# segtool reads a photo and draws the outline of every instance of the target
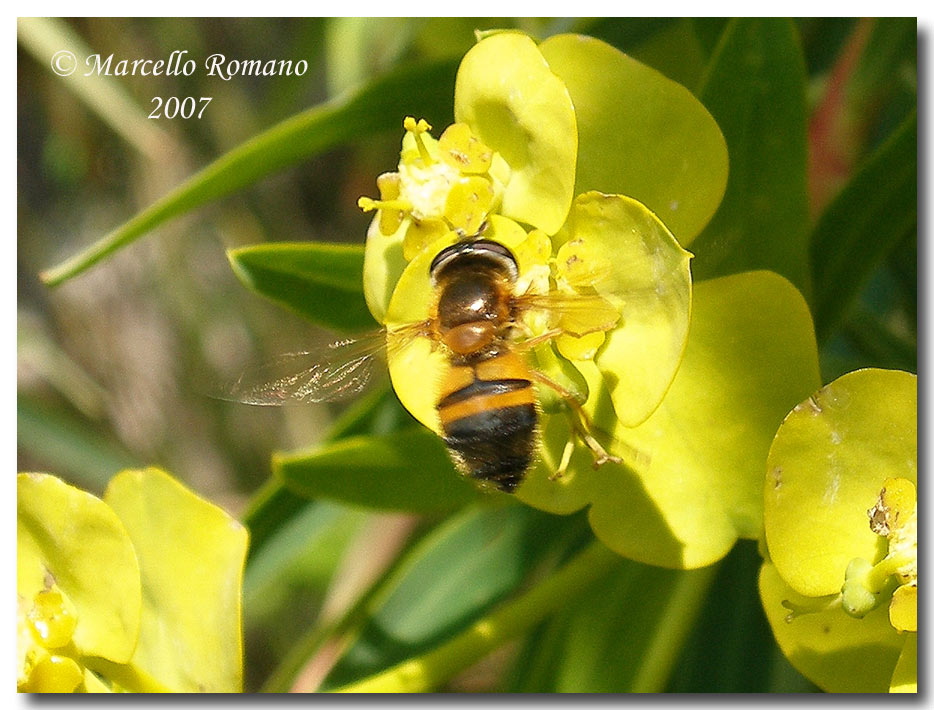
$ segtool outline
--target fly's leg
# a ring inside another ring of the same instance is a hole
[[[513,349],[518,352],[524,352],[533,349],[539,345],[552,339],[563,333],[564,331],[557,329],[553,329],[532,337],[526,340],[514,344]]]
[[[620,464],[623,460],[607,452],[590,432],[593,428],[589,418],[575,395],[564,387],[542,373],[531,369],[530,374],[536,381],[551,388],[560,395],[571,408],[576,416],[572,422],[575,431],[585,444],[591,451],[594,458],[594,469],[608,462]],[[566,448],[562,460],[554,477],[560,477],[566,469],[570,458]]]
[[[569,439],[566,443],[562,455],[562,457],[556,470],[549,476],[549,480],[554,480],[563,477],[570,463],[574,448],[574,443],[573,439]]]

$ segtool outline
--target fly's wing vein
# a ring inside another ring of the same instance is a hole
[[[390,353],[417,335],[427,333],[425,323],[415,323],[390,331],[382,329],[364,335],[335,342],[307,351],[284,354],[258,367],[247,370],[232,384],[223,389],[220,398],[255,405],[276,406],[289,403],[334,401],[360,392],[371,381],[375,362],[384,359],[388,349]]]

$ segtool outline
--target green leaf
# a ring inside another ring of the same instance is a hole
[[[724,32],[708,68],[699,96],[716,120],[726,138],[730,160],[729,180],[723,202],[714,218],[691,247],[696,255],[692,270],[697,280],[757,269],[768,269],[787,277],[807,298],[810,288],[807,242],[808,209],[807,194],[807,114],[804,61],[794,25],[788,19],[734,19]]]
[[[424,20],[420,18],[396,17],[330,17],[325,22],[324,36],[325,52],[325,64],[329,94],[335,95],[361,84],[370,77],[392,66],[407,49]]]
[[[61,50],[66,48],[75,54],[78,72],[68,77],[59,76],[60,83],[103,120],[112,130],[143,155],[153,161],[161,159],[167,152],[177,150],[173,140],[155,121],[148,118],[147,112],[127,90],[128,86],[119,77],[93,73],[88,75],[81,71],[85,58],[89,58],[95,53],[69,25],[64,19],[50,17],[19,17],[17,24],[17,34],[20,43],[44,68],[55,71],[50,61]]]
[[[561,639],[550,650],[554,658],[536,658],[532,663],[545,665],[549,670],[543,685],[530,685],[519,689],[528,692],[660,692],[664,689],[679,652],[702,607],[706,592],[717,570],[713,567],[697,570],[670,570],[619,560],[610,574],[590,587],[555,618],[548,632]]]
[[[653,40],[656,35],[662,33],[678,22],[678,18],[667,18],[637,17],[621,22],[616,18],[587,18],[576,20],[572,28],[576,32],[602,40],[622,51],[632,54],[637,48]]]
[[[266,618],[266,624],[270,624],[273,610],[281,612],[282,599],[288,594],[288,583],[297,578],[307,585],[310,578],[320,578],[322,586],[339,563],[344,547],[366,518],[366,512],[323,501],[305,501],[306,505],[300,513],[278,528],[275,535],[270,538],[261,553],[251,557],[245,573],[243,589],[245,610],[255,619]],[[295,619],[289,622],[294,630]]]
[[[275,243],[247,246],[228,251],[228,258],[238,278],[248,287],[319,325],[336,330],[355,331],[377,327],[367,308],[362,292],[363,246],[309,242],[295,243]]]
[[[795,591],[812,597],[839,593],[848,563],[858,556],[874,563],[881,538],[871,530],[867,511],[875,504],[887,478],[905,478],[917,484],[917,376],[901,371],[866,369],[846,374],[801,402],[788,416],[776,435],[768,456],[768,476],[765,487],[765,532],[771,558],[782,577]]]
[[[372,537],[372,530],[366,527],[374,517],[369,512],[323,501],[304,501],[305,505],[299,513],[279,526],[257,554],[252,555],[245,572],[243,590],[244,628],[245,638],[264,638],[263,644],[246,645],[247,684],[262,680],[264,690],[288,690],[297,675],[333,628],[335,613],[340,605],[352,601],[341,595],[333,596],[340,586],[350,546]],[[319,640],[309,647],[308,638]]]
[[[139,463],[115,438],[104,433],[98,423],[69,414],[64,408],[47,406],[37,398],[21,392],[17,397],[17,445],[44,469],[57,471],[85,488],[100,491],[115,472]]]
[[[233,193],[256,182],[269,174],[343,143],[368,134],[398,126],[405,115],[423,116],[441,123],[449,118],[455,64],[451,59],[406,66],[380,77],[353,93],[304,111],[268,129],[217,159],[140,213],[77,255],[41,274],[42,281],[53,287],[80,273],[132,241],[167,221],[200,206]]]
[[[757,580],[762,559],[757,549],[757,540],[740,540],[719,566],[716,577],[709,587],[706,600],[691,631],[691,635],[665,689],[668,693],[695,692],[747,693],[758,692],[813,692],[815,687],[788,664],[775,641],[760,601]]]
[[[332,499],[373,508],[418,511],[451,510],[476,499],[479,490],[456,471],[441,439],[433,433],[419,427],[381,436],[360,436],[343,439],[314,450],[273,454],[273,470],[291,490],[309,497]]]
[[[373,598],[366,611],[368,619],[351,647],[326,680],[325,688],[334,688],[367,676],[434,647],[461,632],[525,582],[533,570],[554,555],[561,554],[582,532],[580,519],[556,518],[518,504],[492,507],[471,507],[442,524],[416,545],[386,584],[384,591]],[[448,677],[463,668],[445,668]],[[603,546],[600,550],[612,559]]]
[[[721,199],[727,182],[728,159],[723,135],[707,109],[684,87],[599,40],[577,35],[559,35],[544,41],[540,48],[553,72],[564,81],[573,101],[579,136],[575,195],[592,190],[629,196],[647,205],[684,246],[688,245],[710,219]]]
[[[811,247],[810,255],[815,281],[813,302],[815,323],[819,340],[823,342],[831,336],[881,260],[909,233],[917,228],[917,115],[914,111],[886,141],[869,158],[855,176],[837,196],[821,216],[810,237]]]
[[[241,613],[242,574],[247,544],[247,530],[221,509],[201,499],[160,469],[124,470],[112,479],[104,498],[124,523],[138,555],[144,593],[140,640],[131,663],[173,690],[192,692],[239,692],[242,684]]]
[[[63,592],[77,619],[73,640],[78,653],[106,658],[117,663],[126,663],[132,655],[140,632],[141,596],[140,569],[131,539],[124,525],[112,509],[95,496],[68,485],[54,476],[43,474],[19,474],[17,478],[17,592],[29,607],[37,593],[54,585]]]
[[[329,442],[355,435],[374,434],[386,434],[411,425],[414,421],[403,408],[387,383],[382,387],[377,388],[352,404],[336,419],[326,438]],[[253,497],[249,506],[241,518],[250,531],[250,558],[257,554],[269,539],[274,538],[278,530],[303,513],[306,507],[315,503],[287,489],[281,480],[272,476]]]
[[[660,566],[691,568],[712,564],[727,553],[738,537],[757,538],[761,533],[763,464],[773,437],[787,411],[819,385],[817,354],[809,312],[800,294],[786,280],[770,272],[752,272],[695,284],[692,320],[684,357],[675,379],[658,409],[642,425],[630,429],[619,424],[606,395],[607,387],[595,366],[578,362],[593,394],[587,406],[597,428],[616,438],[610,451],[619,451],[626,465],[607,463],[594,471],[590,451],[579,445],[566,475],[550,481],[548,468],[562,457],[562,437],[545,431],[541,463],[533,469],[516,495],[531,505],[555,512],[571,512],[590,501],[590,520],[595,533],[609,547],[625,557]],[[565,426],[564,442],[570,434],[566,416],[554,415],[544,426]]]

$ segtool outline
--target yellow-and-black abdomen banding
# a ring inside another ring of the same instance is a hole
[[[492,483],[505,492],[512,492],[521,481],[532,460],[537,422],[534,391],[531,380],[523,378],[511,377],[491,380],[474,379],[467,385],[444,396],[437,405],[446,443],[472,478]]]

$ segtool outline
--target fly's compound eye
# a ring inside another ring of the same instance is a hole
[[[518,277],[518,269],[517,262],[511,251],[503,245],[491,240],[481,239],[456,243],[444,249],[436,255],[430,266],[429,271],[433,285],[437,283],[442,273],[452,268],[480,264],[497,268],[503,272],[511,282],[515,282]]]

